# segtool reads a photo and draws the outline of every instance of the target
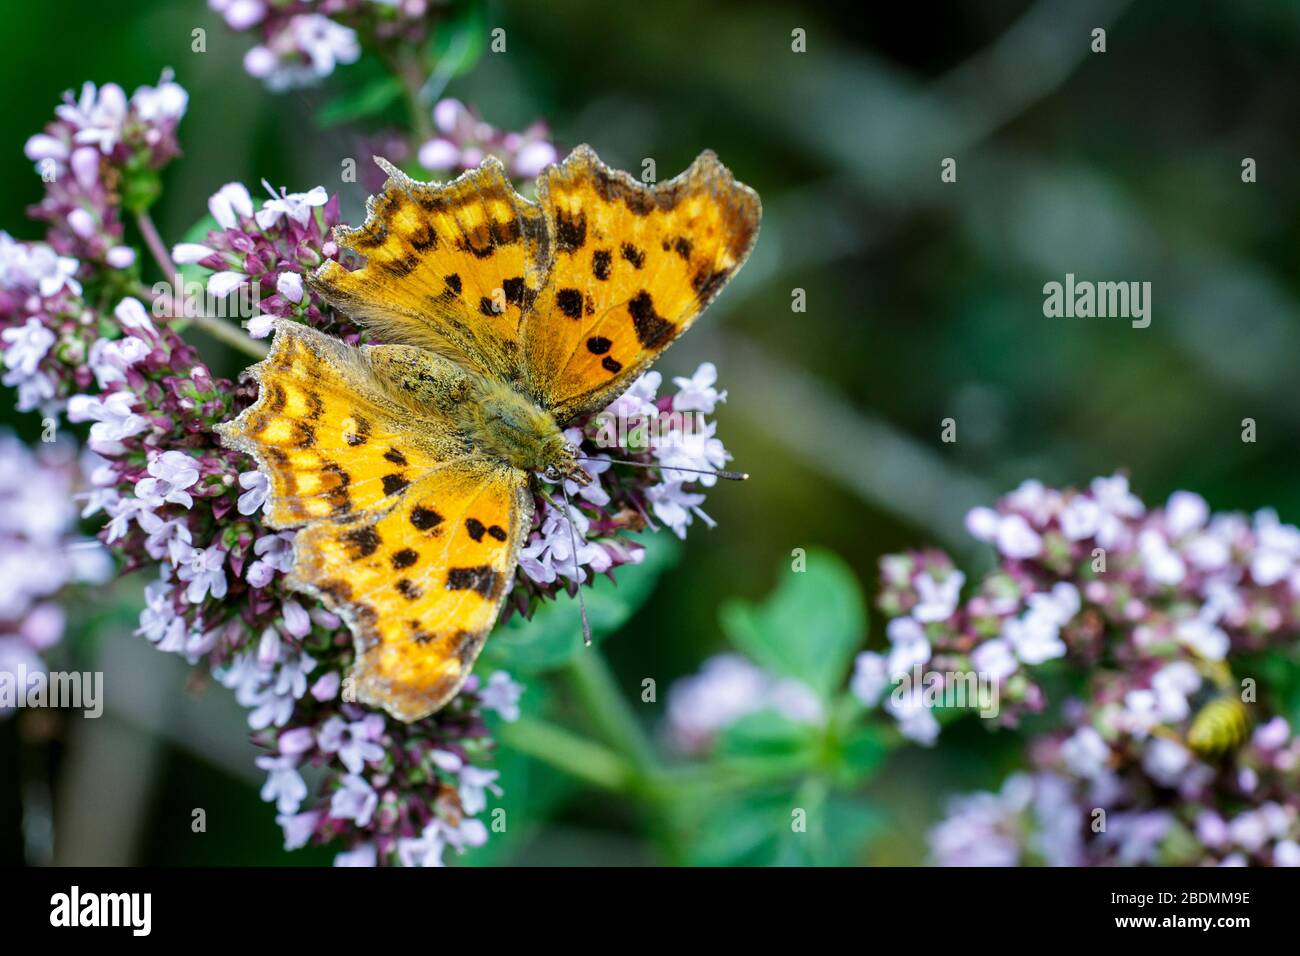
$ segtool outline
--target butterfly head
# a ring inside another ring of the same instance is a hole
[[[566,443],[564,448],[557,460],[546,466],[542,471],[542,476],[548,481],[554,483],[562,480],[571,480],[580,487],[584,487],[590,484],[593,477],[585,470],[577,459],[577,450],[572,444]]]

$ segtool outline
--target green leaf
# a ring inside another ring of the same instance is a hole
[[[788,758],[796,754],[814,751],[820,742],[820,728],[794,722],[775,710],[764,710],[746,715],[728,727],[721,735],[718,744],[718,755],[729,757],[760,758]]]
[[[402,82],[393,74],[384,74],[368,81],[357,88],[336,96],[320,108],[316,116],[316,124],[323,129],[357,121],[380,113],[399,100],[403,92]]]
[[[867,621],[863,599],[857,580],[845,564],[829,551],[809,551],[804,572],[787,571],[778,589],[760,606],[741,601],[729,602],[722,607],[721,624],[730,640],[757,663],[776,674],[802,680],[827,703],[843,683],[854,652],[866,637]]]
[[[491,666],[503,668],[518,674],[533,674],[561,667],[575,654],[584,650],[578,600],[562,593],[554,600],[544,602],[529,621],[517,616],[495,631],[483,654]],[[676,561],[679,550],[677,542],[670,535],[653,533],[635,536],[645,548],[645,558],[640,565],[626,565],[616,570],[617,584],[603,577],[583,589],[594,640],[599,640],[619,629],[649,597],[661,573]]]
[[[822,795],[815,784],[795,792],[785,791],[754,794],[721,803],[706,815],[690,848],[689,862],[701,866],[778,866],[845,865],[858,862],[869,843],[883,830],[887,818],[875,807],[859,799]]]
[[[883,764],[892,749],[893,738],[875,724],[865,723],[853,729],[843,740],[838,751],[839,768],[847,783],[857,783],[871,777]]]

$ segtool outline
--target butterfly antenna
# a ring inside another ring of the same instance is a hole
[[[577,594],[580,607],[581,622],[584,645],[590,647],[592,643],[592,634],[584,598],[581,581],[577,579],[580,572],[576,539],[576,523],[574,511],[570,502],[565,479],[561,478],[559,485],[567,513],[570,531],[572,558],[575,568],[575,579],[577,583]]]
[[[577,461],[598,462],[608,461],[613,464],[624,465],[649,469],[666,470],[708,475],[729,480],[744,481],[750,478],[749,473],[723,470],[709,470],[654,463],[647,463],[621,459],[576,458]]]

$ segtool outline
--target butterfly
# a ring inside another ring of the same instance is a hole
[[[225,444],[252,456],[269,481],[268,526],[297,530],[290,587],[316,597],[346,621],[354,636],[353,688],[357,699],[406,722],[423,718],[445,705],[465,682],[512,586],[520,548],[531,531],[537,475],[590,481],[563,433],[566,426],[610,404],[694,321],[744,263],[757,237],[761,208],[758,196],[706,151],[679,177],[651,187],[606,166],[583,145],[539,175],[535,203],[518,194],[495,157],[444,185],[417,182],[380,159],[388,178],[359,228],[335,227],[333,240],[365,261],[356,269],[329,259],[308,279],[310,288],[385,344],[354,347],[291,320],[278,319],[267,359],[248,370],[260,385],[257,402],[217,429]]]

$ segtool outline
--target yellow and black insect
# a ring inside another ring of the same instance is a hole
[[[1238,694],[1232,692],[1214,697],[1201,707],[1194,717],[1187,733],[1187,745],[1199,756],[1205,759],[1217,759],[1235,751],[1245,743],[1250,725],[1250,714]]]

